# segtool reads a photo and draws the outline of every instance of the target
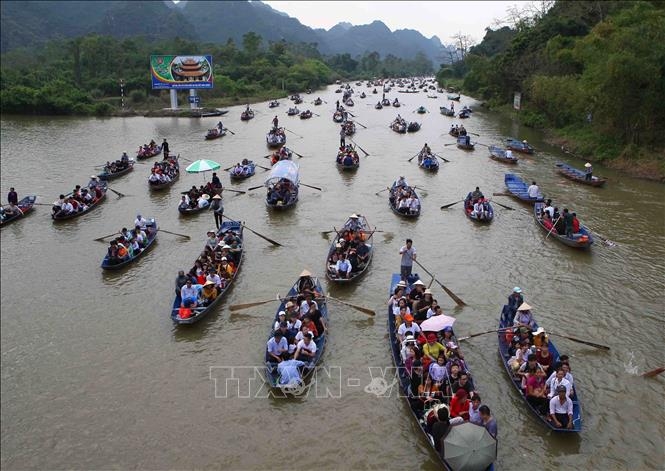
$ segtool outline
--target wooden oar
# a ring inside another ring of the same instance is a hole
[[[509,196],[509,197],[513,195],[505,193],[504,193],[493,193],[493,196]]]
[[[442,160],[447,163],[451,162],[447,159],[435,153],[432,155],[434,155]]]
[[[241,304],[231,305],[229,308],[230,311],[236,311],[249,308],[252,307],[265,304],[276,301],[280,301],[279,294],[277,297],[269,300],[261,301],[254,302]]]
[[[304,156],[300,154],[293,150],[290,150],[300,158],[303,158]]]
[[[348,306],[359,311],[372,316],[375,316],[375,312],[373,310],[357,305],[340,300],[329,295],[328,294],[327,298],[340,303]]]
[[[247,189],[247,191],[251,191],[259,188],[264,187],[264,185],[258,185],[260,186],[251,187]]]
[[[314,189],[321,191],[322,191],[322,188],[321,188],[314,186],[313,186],[300,182],[300,186],[301,185]]]
[[[556,227],[556,223],[561,219],[561,217],[560,215],[554,223],[553,223],[552,227],[549,231],[545,239],[543,241],[543,245],[544,243],[555,228]]]
[[[228,128],[224,128],[224,130],[229,132],[233,135],[235,135],[235,133],[229,129]]]
[[[349,139],[351,143],[352,142],[355,145],[364,153],[367,158],[370,154],[366,151],[359,145],[353,141],[354,140]]]
[[[594,235],[598,238],[603,241],[604,244],[610,247],[613,247],[617,245],[618,244],[606,238],[595,232],[593,232],[593,236]]]
[[[290,132],[295,135],[301,138],[303,138],[303,136],[301,136],[298,134],[286,128],[283,128],[287,131]]]
[[[484,335],[491,333],[495,333],[504,331],[511,330],[515,327],[512,326],[510,327],[498,329],[494,329],[482,332],[471,334],[467,336],[461,337],[457,337],[457,340],[460,341],[465,340],[479,336]]]
[[[509,206],[505,205],[504,205],[498,202],[494,201],[493,203],[504,208],[508,210],[513,210],[515,209]]]
[[[256,164],[255,165],[255,166],[265,170],[267,171],[272,169]]]
[[[375,193],[377,196],[384,191],[389,190],[391,189],[388,187],[384,188],[386,189],[380,190],[380,191]]]
[[[467,304],[457,296],[437,279],[436,280],[436,281],[447,294],[460,306],[464,306]],[[436,278],[433,274],[426,269],[421,263],[414,259],[413,261],[432,277]]]
[[[412,157],[409,159],[408,158],[408,162],[410,162],[416,157],[421,154],[420,153],[419,151],[418,153],[417,153]]]
[[[281,246],[283,245],[279,243],[255,231],[244,224],[244,222],[241,222],[242,226],[247,229],[251,232],[267,241],[272,244],[276,246]],[[239,220],[232,218],[229,217],[223,214],[222,213],[222,217],[228,219],[232,221],[239,221]]]
[[[646,377],[654,377],[664,372],[665,372],[665,367],[660,367],[653,370],[644,373],[639,376]]]
[[[102,242],[107,238],[118,234],[120,233],[116,232],[115,232],[108,235],[103,236],[92,240]]]
[[[156,230],[170,234],[188,239],[191,239],[191,237],[187,235],[177,233],[173,232],[163,229],[161,227]]]
[[[36,202],[32,204],[35,204],[33,205],[46,206],[53,207],[53,204],[39,203]]]
[[[229,191],[241,194],[245,194],[247,192],[245,191],[232,189],[227,187],[224,187],[222,191]]]
[[[457,145],[457,142],[453,143],[449,143],[443,145],[445,146],[448,146]]]
[[[367,127],[361,123],[357,121],[354,122],[358,124],[361,126],[365,129],[367,129]]]
[[[474,145],[479,145],[484,146],[488,148],[491,146],[488,145],[483,143],[477,142],[475,142]]]
[[[460,202],[464,201],[465,200],[461,200],[445,205],[441,206],[440,209],[445,209],[450,207],[454,205],[459,203]]]
[[[126,195],[113,189],[109,187],[107,187],[107,189],[113,192],[119,196],[119,197],[123,197],[126,196]]]
[[[553,333],[548,331],[547,334],[565,338],[575,342],[584,344],[595,347],[596,348],[610,351],[610,347],[603,345],[583,340],[565,335],[561,334]]]
[[[472,135],[477,136],[479,137],[480,135],[476,133],[470,132],[467,131],[467,133]]]

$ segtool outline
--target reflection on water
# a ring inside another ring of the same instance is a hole
[[[293,443],[306,443],[317,455],[298,468],[314,464],[321,469],[394,467],[407,461],[424,470],[439,466],[401,397],[380,397],[364,391],[373,380],[369,368],[391,366],[384,319],[390,275],[399,269],[399,249],[407,237],[413,238],[420,262],[469,306],[459,308],[435,281],[431,288],[445,312],[458,318],[454,328],[462,336],[494,329],[501,307],[513,286],[521,286],[539,321],[548,330],[611,346],[609,353],[559,338],[556,347],[573,358],[573,370],[583,402],[584,431],[578,438],[548,433],[527,411],[513,389],[498,358],[494,334],[469,338],[462,347],[482,396],[499,422],[499,468],[515,468],[533,454],[545,468],[600,469],[638,469],[662,467],[663,409],[652,406],[662,402],[662,378],[645,379],[636,375],[657,367],[664,354],[665,193],[663,185],[635,180],[596,165],[597,172],[611,178],[606,189],[585,188],[562,178],[553,170],[556,160],[583,165],[544,142],[540,133],[478,108],[464,124],[480,144],[498,144],[507,136],[528,140],[538,151],[512,168],[490,160],[485,146],[468,153],[457,149],[447,131],[456,120],[433,112],[417,117],[423,129],[400,137],[386,127],[398,112],[406,116],[426,102],[424,94],[387,94],[404,102],[401,109],[373,110],[373,98],[357,99],[353,112],[368,129],[359,128],[353,140],[369,153],[355,173],[339,172],[335,164],[339,134],[331,118],[335,100],[334,87],[318,94],[329,103],[311,108],[322,116],[308,120],[288,119],[285,107],[276,112],[289,132],[287,145],[300,154],[301,180],[324,191],[301,186],[299,203],[291,211],[271,212],[265,207],[265,188],[224,197],[225,216],[243,219],[249,228],[284,245],[277,248],[247,230],[243,266],[227,299],[198,325],[175,327],[170,319],[175,274],[193,263],[214,220],[207,212],[180,219],[177,209],[180,193],[202,182],[201,176],[182,173],[179,181],[166,192],[149,192],[146,181],[154,158],[111,184],[127,197],[110,196],[97,209],[75,220],[54,224],[47,206],[38,206],[29,217],[1,230],[2,466],[8,468],[198,468],[261,469],[274,466],[274,457]],[[15,185],[20,194],[37,193],[46,204],[94,172],[94,167],[150,141],[167,137],[173,151],[190,160],[209,158],[228,168],[244,157],[259,162],[268,152],[264,139],[274,113],[262,102],[253,121],[240,123],[241,106],[230,109],[223,122],[237,134],[206,142],[202,137],[219,119],[8,117],[1,119],[2,192]],[[324,286],[333,297],[377,311],[375,318],[330,300],[330,340],[321,365],[340,368],[340,398],[261,399],[217,398],[211,372],[214,366],[263,367],[263,350],[277,303],[230,313],[229,305],[269,299],[286,292],[304,267],[323,278],[330,240],[316,234],[342,225],[353,212],[363,214],[377,229],[374,258],[367,274],[354,286]],[[478,185],[486,195],[504,192],[503,176],[507,170],[536,181],[548,197],[571,208],[595,232],[618,243],[614,248],[595,243],[590,252],[576,252],[548,238],[535,224],[529,207],[507,197],[491,197],[514,211],[495,204],[495,219],[489,226],[469,222],[459,204],[443,211],[439,207],[461,199]],[[155,249],[124,270],[103,273],[99,267],[107,246],[93,240],[127,225],[139,213],[156,217],[163,229],[192,236],[190,241],[161,232]],[[416,221],[401,219],[389,210],[386,187],[402,174],[422,195],[422,215]],[[425,143],[449,161],[435,174],[422,171],[411,158]],[[262,171],[233,187],[238,190],[260,185],[268,172]],[[461,105],[478,106],[472,99],[463,98]],[[310,425],[303,427],[303,405]],[[197,439],[174,441],[173,436]]]

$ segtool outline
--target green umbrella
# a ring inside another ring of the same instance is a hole
[[[194,162],[187,167],[186,170],[189,173],[200,173],[208,171],[220,169],[221,165],[214,161],[205,159],[201,159]]]
[[[449,432],[442,441],[442,456],[446,463],[454,470],[483,470],[496,460],[497,454],[497,441],[484,427],[471,423],[467,422],[459,425],[452,426]]]

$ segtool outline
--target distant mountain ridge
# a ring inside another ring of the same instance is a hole
[[[354,57],[375,50],[384,58],[389,54],[402,58],[412,59],[420,51],[436,65],[444,61],[445,49],[438,37],[427,38],[417,31],[408,29],[392,31],[381,21],[355,26],[345,22],[340,23],[329,30],[313,29],[259,1],[191,1],[183,0],[176,4],[168,0],[162,2],[117,0],[87,1],[25,1],[5,0],[0,3],[1,52],[20,47],[38,45],[52,39],[70,38],[92,33],[116,37],[141,36],[156,40],[175,36],[203,42],[224,43],[230,38],[240,45],[245,32],[253,31],[261,36],[265,42],[284,40],[288,42],[316,43],[319,51],[326,56],[347,53]]]

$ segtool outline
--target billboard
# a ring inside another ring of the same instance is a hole
[[[150,56],[150,67],[152,79],[152,89],[204,89],[213,88],[213,79],[212,56],[208,55],[195,56],[157,55]]]
[[[521,108],[521,92],[515,92],[514,94],[513,107],[514,109],[519,111]]]

